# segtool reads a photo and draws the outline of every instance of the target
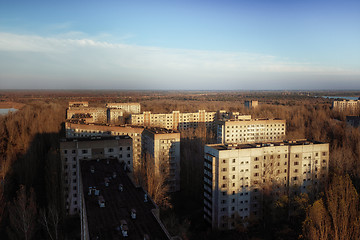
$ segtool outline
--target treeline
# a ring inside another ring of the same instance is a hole
[[[37,101],[28,104],[20,110],[0,118],[0,175],[1,179],[0,198],[0,233],[1,239],[59,239],[60,234],[58,233],[59,223],[61,217],[60,186],[60,164],[57,150],[59,142],[59,136],[65,115],[65,108],[63,104],[56,103]]]
[[[304,239],[335,239],[336,234],[335,225],[333,208],[334,199],[338,199],[337,216],[347,216],[350,220],[359,215],[346,215],[345,209],[351,209],[355,214],[359,207],[359,197],[345,198],[353,200],[340,201],[346,189],[350,189],[354,197],[360,191],[360,130],[347,126],[344,120],[346,115],[330,110],[330,101],[323,99],[310,100],[307,96],[274,98],[268,96],[260,101],[260,107],[253,109],[244,109],[243,100],[237,100],[234,93],[234,101],[223,101],[215,93],[202,98],[216,98],[216,100],[199,101],[192,96],[190,100],[178,100],[179,96],[167,98],[165,93],[158,98],[153,95],[149,98],[139,96],[143,110],[158,113],[170,112],[176,110],[183,112],[196,112],[200,109],[215,111],[221,109],[249,114],[254,118],[281,118],[287,120],[287,139],[303,138],[330,143],[330,173],[329,184],[325,186],[323,192],[311,196],[306,195],[290,198],[283,197],[269,204],[266,218],[260,222],[253,221],[247,229],[242,228],[240,223],[236,231],[231,231],[226,234],[210,230],[203,220],[203,149],[205,144],[214,142],[214,133],[203,128],[181,132],[181,192],[172,196],[174,209],[163,214],[165,224],[174,235],[179,235],[186,239],[214,239],[218,238],[229,239],[296,239],[300,236]],[[1,239],[63,239],[65,233],[61,216],[60,188],[59,183],[60,163],[57,150],[61,125],[65,117],[66,102],[38,101],[27,105],[22,110],[0,118],[0,233]],[[28,217],[22,219],[22,223],[29,223],[27,228],[21,228],[17,221],[19,212],[26,212]],[[351,225],[349,228],[336,228],[353,236],[358,225]],[[333,190],[333,185],[340,181],[344,182],[343,187]],[[297,210],[293,215],[289,216],[290,207]]]

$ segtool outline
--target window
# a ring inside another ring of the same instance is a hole
[[[64,150],[64,154],[67,154],[67,150]]]
[[[115,150],[113,148],[109,148],[108,151],[109,152],[113,152]]]
[[[127,154],[127,157],[130,157],[130,154]]]
[[[127,147],[128,152],[130,149],[130,147]]]
[[[223,180],[227,179],[226,178],[226,176],[223,176]]]
[[[224,159],[223,158],[222,163],[226,163],[226,160]]]
[[[322,152],[322,156],[326,156],[326,152]]]
[[[295,158],[299,158],[299,154],[295,154]]]
[[[75,154],[76,152],[76,150],[72,150],[72,153]]]
[[[119,149],[121,152],[123,150],[121,146]]]
[[[222,168],[222,172],[223,170],[224,172],[227,171],[227,168]]]
[[[294,162],[294,165],[299,165],[299,162]]]
[[[88,150],[84,149],[85,150],[82,150],[83,155],[84,154],[88,153]]]
[[[236,159],[233,159],[232,162],[235,163],[236,161]]]

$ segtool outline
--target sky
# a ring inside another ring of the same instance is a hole
[[[171,90],[340,90],[360,90],[360,1],[344,0],[340,1],[326,0],[228,0],[158,1],[86,0],[39,1],[0,0],[0,89],[68,89]]]

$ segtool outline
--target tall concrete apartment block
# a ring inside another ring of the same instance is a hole
[[[217,143],[237,143],[260,142],[273,141],[284,140],[286,133],[286,120],[276,119],[251,119],[247,120],[233,120],[219,121],[217,125]]]
[[[129,169],[131,170],[140,166],[144,151],[150,152],[157,162],[160,156],[159,152],[161,147],[162,153],[167,153],[164,155],[169,157],[170,165],[170,174],[175,181],[171,180],[173,187],[169,190],[176,191],[180,190],[180,133],[176,131],[166,129],[154,128],[147,128],[145,133],[145,128],[141,126],[132,126],[128,125],[120,126],[109,125],[91,124],[84,124],[65,122],[66,139],[77,138],[105,137],[127,135],[131,137],[132,139],[133,159],[130,160]],[[146,146],[142,145],[146,142]]]
[[[244,105],[245,105],[246,108],[254,108],[258,107],[258,101],[250,100],[252,101],[245,101]]]
[[[128,114],[135,113],[140,113],[140,103],[107,103],[105,107],[89,107],[88,102],[69,102],[69,106],[67,110],[66,119],[74,119],[81,120],[86,123],[103,123],[107,122],[112,123],[124,123],[124,116],[127,112]]]
[[[62,169],[62,182],[64,197],[65,209],[67,214],[72,215],[78,214],[80,210],[80,167],[80,161],[93,160],[116,159],[128,166],[132,160],[132,139],[128,136],[118,136],[116,137],[104,138],[96,137],[89,139],[63,139],[60,143],[60,153]]]
[[[128,113],[140,113],[141,111],[141,107],[140,103],[107,103],[106,106],[107,108],[114,109],[121,109]]]
[[[304,140],[298,140],[296,141],[287,141],[267,143],[247,144],[214,144],[205,146],[204,167],[204,219],[211,224],[213,228],[224,229],[233,229],[238,218],[244,219],[245,222],[248,217],[261,218],[263,214],[262,204],[263,198],[263,191],[270,191],[275,198],[282,195],[289,195],[302,193],[306,193],[311,187],[321,186],[326,180],[328,174],[329,158],[329,143],[312,142]]]
[[[155,167],[156,171],[160,169],[161,161],[165,161],[169,166],[169,179],[167,180],[170,186],[170,192],[180,191],[180,133],[177,131],[167,129],[159,128],[148,128],[143,131],[142,137],[143,155],[149,154],[154,160]]]
[[[198,112],[192,113],[181,113],[178,111],[173,111],[172,113],[164,114],[154,114],[150,112],[144,112],[141,114],[131,114],[131,124],[134,125],[151,126],[164,128],[176,130],[185,130],[191,128],[195,128],[201,125],[205,126],[207,128],[213,128],[215,125],[217,120],[231,117],[232,115],[224,111],[212,112],[207,112],[204,110],[199,110]],[[236,119],[251,119],[251,115],[239,115],[239,113],[235,113]]]
[[[84,124],[68,122],[65,122],[65,133],[67,139],[78,138],[104,137],[127,135],[131,137],[132,139],[133,158],[128,165],[130,169],[133,169],[134,165],[140,164],[141,160],[141,153],[142,149],[141,144],[141,138],[144,128],[139,126],[126,126],[128,125],[120,126],[112,125],[90,124]]]
[[[353,113],[359,113],[360,111],[360,100],[343,100],[341,101],[333,101],[332,106],[333,110],[340,111],[340,112],[347,111]]]
[[[200,110],[196,113],[181,113],[178,111],[174,111],[168,114],[153,114],[150,112],[144,112],[141,114],[131,114],[131,124],[136,125],[152,126],[176,130],[182,130],[199,126],[199,124],[203,124],[207,127],[212,127],[216,117],[216,112],[207,112],[204,110]]]

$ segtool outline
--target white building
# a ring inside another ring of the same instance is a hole
[[[270,193],[276,198],[282,195],[297,194],[308,191],[312,185],[314,187],[320,186],[325,182],[328,174],[329,154],[329,143],[312,142],[301,140],[296,141],[264,143],[254,144],[214,144],[205,146],[204,167],[204,218],[211,224],[213,228],[224,229],[233,229],[240,218],[241,220],[246,222],[249,217],[261,218],[263,213],[262,204],[264,192]]]
[[[286,120],[276,119],[247,119],[245,120],[230,120],[222,121],[218,122],[217,127],[217,143],[237,143],[258,142],[275,141],[284,140],[286,133]]]

